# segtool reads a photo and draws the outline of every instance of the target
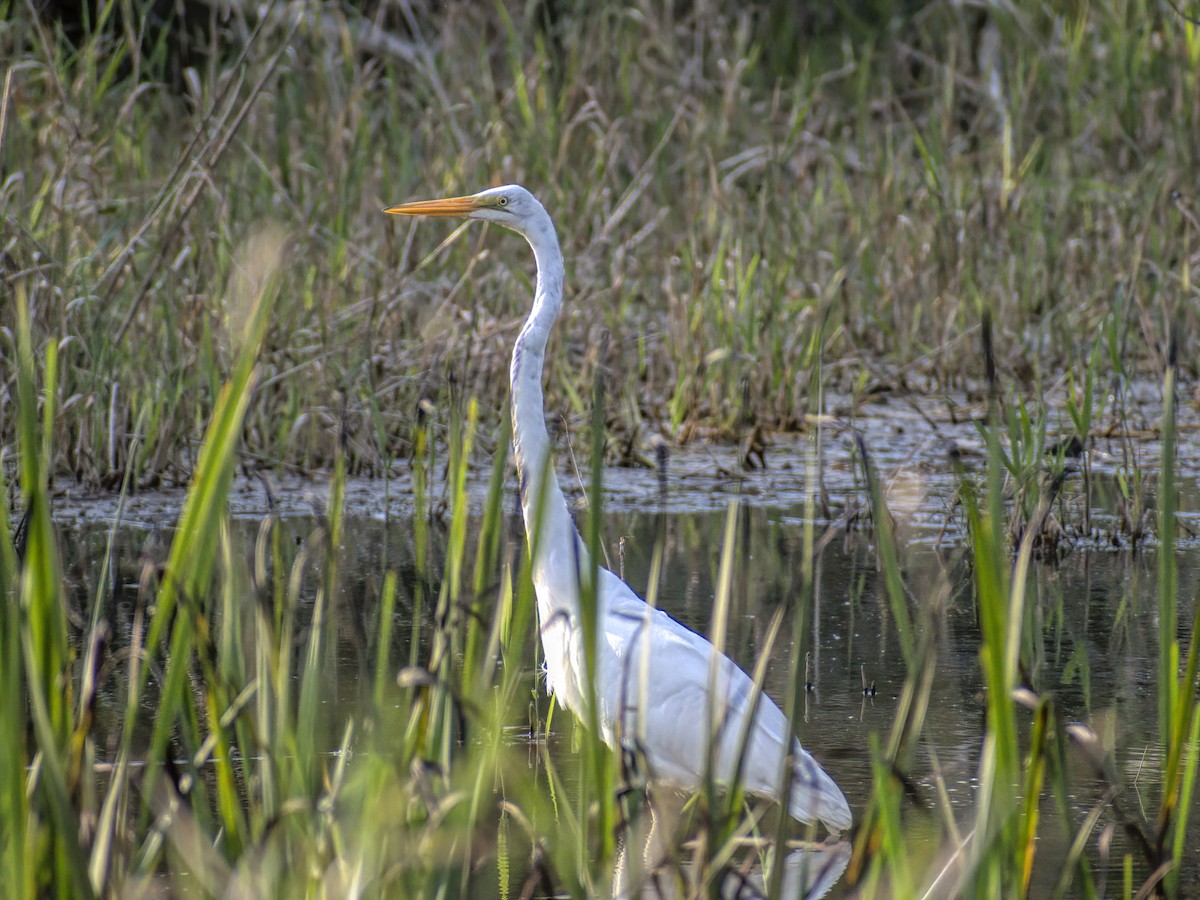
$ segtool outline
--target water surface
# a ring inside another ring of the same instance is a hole
[[[1055,559],[1034,565],[1028,600],[1041,632],[1030,648],[1029,688],[1054,695],[1062,719],[1087,724],[1110,749],[1127,791],[1124,803],[1151,816],[1157,807],[1156,679],[1157,649],[1155,549],[1098,539],[1072,541]],[[803,613],[811,627],[798,647],[786,627],[771,659],[765,690],[781,704],[788,695],[792,659],[804,659],[798,674],[809,683],[796,727],[803,743],[839,783],[860,818],[871,789],[869,747],[887,740],[906,672],[870,533],[837,514],[816,521],[816,533],[827,537],[815,562],[816,596]],[[963,829],[969,828],[985,713],[984,689],[977,656],[980,640],[968,562],[946,534],[946,494],[922,485],[921,501],[908,515],[900,491],[912,488],[891,477],[910,612],[916,624],[935,631],[937,675],[920,745],[911,772],[907,818],[916,872],[936,866],[943,814],[935,774],[943,779],[950,808]],[[412,658],[415,562],[412,518],[379,515],[379,506],[356,508],[351,488],[341,562],[341,582],[321,696],[328,748],[336,749],[345,719],[360,714],[374,673],[374,638],[383,573],[395,569],[401,580],[391,656],[396,668]],[[759,498],[737,478],[717,475],[727,486],[708,504],[673,512],[650,481],[642,493],[643,509],[620,502],[603,520],[608,564],[638,590],[696,632],[709,633],[727,505],[739,493],[753,505]],[[789,504],[743,506],[738,514],[736,567],[726,651],[747,669],[754,665],[772,616],[781,605],[799,605],[805,507],[798,498]],[[142,498],[128,506],[114,536],[116,564],[109,592],[96,585],[112,517],[93,507],[59,523],[79,623],[85,620],[87,598],[108,593],[116,646],[127,642],[144,567],[164,558],[170,538],[170,505],[155,506]],[[1105,785],[1077,758],[1068,798],[1071,819],[1064,821],[1051,797],[1045,800],[1034,892],[1052,888],[1075,827],[1101,798]],[[1120,825],[1107,810],[1088,845],[1093,862],[1118,885],[1122,855],[1131,848]],[[1179,551],[1180,624],[1190,622],[1200,574],[1200,550],[1185,539]],[[315,516],[303,514],[321,495],[317,484],[304,499],[293,498],[281,525],[288,544],[300,545],[317,525]],[[233,529],[237,553],[250,560],[261,513],[245,500],[255,490],[247,484]],[[576,768],[567,722],[559,720],[548,743],[555,765],[569,776]],[[114,746],[123,701],[117,691],[102,696],[97,721],[112,728],[99,747]],[[429,571],[439,573],[446,543],[443,530],[433,528]],[[648,583],[654,547],[661,540],[664,554],[663,579],[654,587]],[[515,554],[524,532],[512,516],[506,528],[507,552]],[[1112,825],[1112,851],[1105,860],[1098,849],[1099,836]],[[528,724],[513,722],[513,741],[527,740]],[[531,665],[530,686],[545,693]],[[527,754],[529,766],[542,765],[538,753]]]

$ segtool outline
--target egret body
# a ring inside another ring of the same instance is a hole
[[[707,640],[644,601],[611,571],[597,568],[596,718],[606,743],[615,747],[621,740],[634,741],[648,762],[651,778],[692,792],[700,787],[711,758],[715,780],[726,785],[738,777],[745,791],[779,800],[787,765],[792,767],[791,789],[785,805],[792,816],[805,823],[823,822],[832,832],[849,828],[852,815],[842,791],[793,736],[786,716],[770,698],[756,691],[750,677]],[[588,698],[581,612],[581,587],[593,572],[587,549],[574,524],[554,470],[549,435],[545,425],[542,377],[547,338],[562,305],[564,281],[563,259],[552,220],[540,202],[522,186],[507,185],[464,197],[407,203],[384,210],[395,215],[459,217],[489,221],[520,233],[532,248],[538,269],[533,307],[514,345],[511,366],[513,437],[525,526],[532,553],[532,572],[548,685],[559,702],[586,723]],[[739,772],[738,757],[749,720],[744,759]]]

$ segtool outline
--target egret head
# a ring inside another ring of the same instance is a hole
[[[455,217],[477,219],[493,222],[524,234],[528,232],[531,224],[547,217],[544,208],[526,189],[518,185],[505,185],[467,196],[436,200],[410,202],[387,208],[383,212],[394,215]]]

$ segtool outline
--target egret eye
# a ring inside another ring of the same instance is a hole
[[[500,196],[497,202],[500,207],[504,207],[508,205],[508,198],[505,196]]]

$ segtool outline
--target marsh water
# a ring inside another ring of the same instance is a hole
[[[738,502],[735,569],[726,651],[747,669],[754,664],[775,610],[799,601],[806,517],[811,510],[820,544],[807,635],[797,647],[786,634],[772,655],[765,690],[780,702],[788,695],[792,659],[808,684],[796,732],[838,783],[859,815],[871,791],[870,746],[884,741],[893,723],[906,670],[879,567],[872,529],[863,523],[856,467],[845,452],[820,461],[821,485],[805,486],[813,462],[799,444],[772,448],[767,471],[741,471],[735,449],[703,449],[673,460],[667,474],[619,468],[606,472],[604,543],[608,565],[640,593],[654,592],[658,605],[698,633],[710,630],[721,546],[730,502]],[[1110,753],[1125,808],[1152,819],[1158,804],[1156,550],[1152,537],[1134,543],[1117,527],[1121,471],[1097,451],[1085,495],[1079,473],[1069,478],[1057,513],[1075,529],[1031,573],[1029,600],[1041,638],[1028,648],[1028,686],[1054,695],[1062,719],[1088,726]],[[912,620],[935,631],[937,675],[920,747],[911,772],[905,819],[916,871],[936,871],[946,802],[963,829],[969,828],[985,715],[984,687],[978,659],[980,640],[960,512],[953,503],[956,480],[941,443],[882,446],[875,457],[893,513]],[[343,721],[358,714],[371,688],[380,589],[386,570],[400,574],[391,656],[398,666],[412,658],[411,636],[423,615],[413,605],[416,566],[411,491],[403,477],[392,484],[353,481],[348,485],[341,576],[322,698],[330,752],[337,748]],[[136,495],[123,502],[62,497],[57,511],[66,566],[81,622],[90,597],[107,595],[117,645],[131,626],[143,567],[164,560],[181,494]],[[299,547],[315,527],[326,492],[321,481],[291,481],[265,491],[261,482],[240,480],[231,499],[235,552],[250,560],[260,520],[274,509],[289,544]],[[1054,887],[1077,824],[1103,800],[1108,784],[1075,755],[1066,820],[1049,797],[1044,803],[1034,893]],[[1195,473],[1182,458],[1179,622],[1190,623],[1200,577],[1195,511],[1200,508]],[[1128,837],[1107,806],[1086,845],[1100,878],[1118,886]],[[550,752],[566,774],[574,770],[573,750],[557,726],[547,740]],[[427,570],[437,577],[447,541],[435,515]],[[515,514],[509,514],[504,544],[513,558],[524,534]],[[661,543],[664,564],[658,585],[649,585],[653,553]],[[108,586],[97,585],[110,539],[114,562]],[[513,741],[529,740],[524,722],[513,722]],[[109,697],[114,725],[121,717],[120,699]],[[543,691],[530,664],[530,688]],[[470,496],[481,503],[482,476]],[[541,765],[539,754],[529,753],[529,766]]]

